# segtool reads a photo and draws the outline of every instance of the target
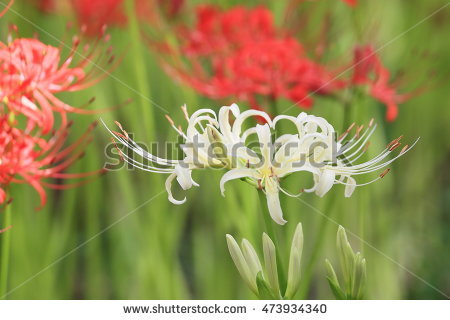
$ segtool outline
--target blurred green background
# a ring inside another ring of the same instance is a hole
[[[352,106],[352,120],[367,123],[373,116],[379,125],[372,142],[371,156],[382,150],[385,144],[402,134],[408,142],[421,138],[414,150],[394,163],[392,172],[378,183],[357,189],[350,199],[343,198],[343,188],[336,187],[322,199],[314,195],[306,195],[300,199],[281,197],[288,225],[276,227],[286,268],[291,237],[297,222],[302,222],[305,240],[302,263],[303,284],[296,298],[332,299],[325,277],[324,258],[337,262],[335,243],[337,224],[326,219],[311,207],[317,208],[349,231],[365,239],[365,244],[349,233],[349,239],[355,248],[362,251],[367,261],[368,299],[441,299],[446,297],[425,282],[450,296],[450,172],[447,165],[450,160],[450,112],[448,80],[450,69],[450,6],[410,29],[443,5],[446,1],[362,1],[354,10],[338,0],[324,0],[299,4],[299,9],[310,17],[307,26],[296,36],[304,42],[312,38],[327,16],[330,22],[330,47],[325,61],[352,61],[352,47],[358,43],[371,43],[377,48],[384,46],[378,54],[394,75],[404,72],[408,82],[428,87],[426,92],[401,105],[399,118],[390,124],[384,121],[385,107],[371,99]],[[220,195],[219,182],[222,171],[199,172],[193,177],[201,186],[187,191],[188,202],[178,207],[168,202],[164,187],[164,177],[140,171],[123,169],[109,173],[80,188],[48,193],[49,201],[44,209],[35,212],[39,199],[37,193],[27,185],[13,186],[12,196],[11,263],[8,287],[12,290],[7,299],[246,299],[254,297],[241,280],[228,253],[224,234],[231,233],[236,239],[247,238],[259,249],[264,226],[256,190],[243,182],[231,182],[225,198]],[[176,141],[176,137],[164,118],[165,112],[158,105],[169,111],[176,123],[184,123],[179,107],[186,103],[191,112],[200,107],[217,109],[231,101],[212,101],[177,83],[163,72],[158,62],[164,55],[150,51],[133,18],[129,26],[111,29],[111,40],[118,55],[125,53],[123,61],[104,81],[83,92],[67,95],[66,101],[78,107],[92,96],[96,97],[94,108],[112,107],[132,97],[133,103],[100,115],[108,123],[118,119],[127,130],[134,132],[138,141]],[[37,34],[43,42],[57,46],[67,22],[75,19],[69,14],[46,14],[38,11],[29,1],[17,0],[13,7],[1,20],[3,42],[6,41],[8,22],[18,25],[21,37]],[[105,129],[97,127],[95,138],[73,170],[83,171],[96,170],[107,160],[104,150],[111,140]],[[324,117],[339,130],[343,130],[343,107],[334,101],[316,96],[315,106],[309,113]],[[278,24],[282,23],[285,1],[245,1],[246,7],[264,3],[272,10]],[[76,139],[98,115],[70,115],[76,121],[70,139]],[[194,20],[194,5],[208,1],[187,1],[184,18]],[[282,112],[293,103],[279,100],[277,108]],[[241,1],[213,1],[230,8]],[[287,112],[295,116],[302,110],[294,106]],[[293,176],[288,183],[292,186],[303,183]]]

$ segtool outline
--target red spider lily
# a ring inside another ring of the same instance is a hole
[[[44,12],[49,13],[54,12],[57,8],[57,1],[55,0],[32,0],[38,9]]]
[[[185,0],[169,0],[171,1],[163,0],[157,0],[157,4],[161,7],[162,11],[169,17],[172,18],[178,16],[182,10],[184,6],[185,2]]]
[[[258,96],[263,96],[273,99],[281,97],[286,98],[305,107],[311,107],[313,100],[308,96],[312,93],[327,94],[343,85],[340,81],[328,83],[332,78],[331,74],[322,66],[307,57],[302,45],[294,38],[277,29],[274,25],[272,16],[269,10],[263,7],[251,9],[238,6],[224,12],[213,6],[200,6],[197,11],[197,22],[194,28],[190,29],[185,27],[180,31],[181,51],[190,63],[169,65],[165,64],[166,70],[201,93],[212,98],[233,98],[246,101],[256,108]],[[183,61],[177,58],[177,62]]]
[[[6,44],[0,42],[0,204],[7,204],[9,185],[17,183],[27,183],[39,193],[42,207],[46,202],[46,193],[45,188],[64,189],[86,183],[86,179],[74,184],[55,184],[47,179],[81,179],[104,172],[104,170],[84,173],[66,173],[70,166],[84,154],[84,149],[91,140],[91,132],[95,126],[94,124],[76,141],[69,145],[67,139],[71,125],[67,120],[67,112],[89,113],[93,112],[72,107],[58,98],[56,93],[78,91],[99,82],[107,72],[100,76],[95,72],[95,68],[89,65],[111,66],[114,58],[109,47],[105,51],[98,47],[110,38],[102,34],[92,45],[83,45],[79,37],[75,37],[68,53],[63,59],[62,49],[45,44],[36,39],[19,38]],[[57,128],[54,115],[58,113],[61,119]]]
[[[19,38],[8,44],[0,43],[0,101],[6,101],[10,110],[15,113],[21,113],[40,126],[44,134],[48,133],[53,126],[54,120],[53,112],[93,113],[94,111],[85,110],[73,107],[60,100],[55,94],[63,92],[72,92],[82,90],[95,84],[105,77],[107,72],[101,74],[96,70],[106,68],[110,70],[113,66],[114,57],[111,52],[111,48],[98,48],[100,43],[107,41],[109,37],[105,36],[98,39],[92,46],[86,45],[77,52],[81,45],[80,37],[74,37],[71,49],[66,58],[62,58],[62,48],[47,45],[36,39]]]
[[[230,50],[231,52],[244,46],[251,40],[256,42],[271,39],[275,36],[275,29],[271,12],[267,9],[263,7],[259,7],[252,9],[248,9],[244,7],[238,6],[226,11],[222,11],[217,7],[209,5],[205,5],[197,8],[197,25],[192,29],[182,30],[182,37],[188,38],[184,48],[186,54],[194,56],[206,56],[212,54],[223,54]]]
[[[80,25],[86,26],[88,34],[94,35],[99,33],[105,25],[117,25],[122,26],[126,24],[126,16],[124,12],[123,5],[124,0],[71,0],[72,4]]]
[[[124,27],[127,23],[127,19],[124,0],[71,0],[71,3],[77,17],[80,25],[86,27],[86,30],[89,35],[96,35],[101,32],[105,25]],[[156,9],[155,6],[159,4],[162,8],[169,16],[178,14],[184,2],[183,0],[172,0],[168,1],[158,0],[134,0],[135,7],[137,16],[144,20],[151,21],[156,19],[155,13]]]
[[[0,119],[0,203],[3,203],[7,197],[5,190],[11,183],[25,183],[31,185],[39,194],[41,201],[41,206],[44,206],[46,202],[46,196],[45,187],[56,189],[64,189],[81,184],[55,184],[44,180],[49,179],[74,179],[83,178],[101,173],[104,169],[94,172],[73,174],[65,172],[73,163],[83,155],[83,150],[91,140],[90,133],[95,126],[91,126],[86,133],[82,136],[73,144],[66,146],[66,141],[71,123],[62,126],[58,129],[49,137],[43,135],[39,128],[29,124],[25,130],[18,128],[18,122],[3,114]]]
[[[349,5],[349,6],[354,7],[358,5],[358,0],[341,0],[344,2]]]
[[[390,121],[394,121],[398,114],[398,104],[404,102],[410,98],[411,94],[398,94],[394,85],[389,83],[390,79],[390,71],[384,67],[372,46],[361,46],[354,49],[354,70],[352,80],[352,84],[357,85],[365,85],[369,86],[371,96],[387,106],[386,120]]]
[[[318,64],[305,57],[302,46],[294,39],[289,37],[285,39],[275,39],[249,44],[234,54],[226,57],[213,67],[213,76],[200,79],[197,75],[193,77],[187,76],[187,79],[194,88],[203,94],[215,98],[222,98],[234,96],[241,100],[249,101],[253,107],[257,105],[255,97],[260,96],[267,96],[273,99],[283,97],[299,103],[302,107],[311,107],[313,100],[309,97],[309,93],[314,92],[325,94],[330,92],[338,83],[332,82],[327,86],[332,77]]]

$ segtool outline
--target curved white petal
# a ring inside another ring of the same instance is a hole
[[[165,184],[166,190],[168,194],[168,200],[174,204],[178,205],[182,204],[186,202],[186,197],[182,200],[176,200],[173,196],[171,190],[172,181],[177,177],[177,173],[173,173],[167,177]]]
[[[323,197],[332,187],[334,183],[335,179],[335,173],[333,170],[325,169],[319,177],[317,184],[315,188],[315,191],[318,196]]]
[[[235,138],[238,138],[241,134],[241,130],[243,122],[250,117],[256,117],[258,116],[262,118],[267,122],[269,126],[272,126],[272,120],[268,114],[266,112],[257,110],[246,110],[239,115],[237,116],[232,128],[232,132]]]
[[[347,183],[345,187],[345,197],[350,197],[353,193],[356,187],[356,180],[353,178],[349,176],[347,178]]]
[[[241,168],[239,169],[233,169],[225,173],[222,177],[220,181],[220,188],[222,195],[224,195],[225,189],[225,183],[229,181],[246,177],[257,178],[258,178],[258,173],[253,169],[245,168]]]
[[[272,154],[271,133],[270,128],[268,124],[262,125],[257,124],[259,125],[256,125],[256,132],[258,136],[263,163],[260,169],[261,170],[263,170],[269,167],[271,163],[272,158]]]
[[[177,176],[176,178],[179,184],[183,190],[185,190],[189,189],[194,185],[198,186],[198,184],[193,181],[191,174],[192,172],[193,171],[187,168],[184,168],[179,165],[177,165],[174,170],[174,172]]]
[[[268,207],[271,218],[278,224],[283,225],[288,221],[284,220],[279,198],[279,189],[278,182],[272,178],[266,179],[265,187],[267,202]]]
[[[224,106],[220,108],[219,112],[218,121],[220,130],[226,142],[230,142],[233,141],[232,128],[230,122],[230,115],[229,117],[230,110],[234,116],[238,117],[240,113],[239,107],[235,104],[230,105],[232,106]]]
[[[278,115],[273,119],[272,124],[273,122],[273,126],[276,126],[277,122],[281,120],[287,120],[293,122],[295,125],[297,121],[297,118],[293,116],[283,115]]]

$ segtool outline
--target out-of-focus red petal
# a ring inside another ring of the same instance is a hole
[[[354,7],[358,5],[358,0],[341,0],[344,2],[349,5],[349,6]]]

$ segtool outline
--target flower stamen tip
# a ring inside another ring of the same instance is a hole
[[[166,114],[165,116],[168,121],[171,125],[171,126],[175,126],[175,124],[171,117],[170,116]]]
[[[388,174],[391,169],[389,168],[387,169],[380,174],[380,178],[382,178]]]

